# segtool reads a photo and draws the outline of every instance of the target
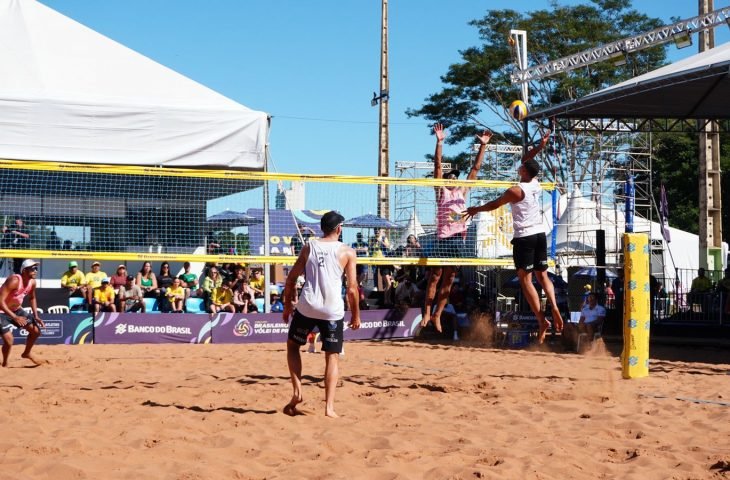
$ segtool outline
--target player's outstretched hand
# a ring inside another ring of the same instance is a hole
[[[475,206],[469,207],[461,213],[464,218],[464,220],[466,220],[470,219],[475,216],[479,212],[478,207]]]
[[[492,131],[487,130],[483,130],[485,131],[480,135],[476,135],[476,139],[483,145],[485,145],[489,143],[493,135]]]
[[[438,123],[437,122],[434,126],[434,133],[436,136],[438,141],[441,142],[445,139],[446,135],[446,133],[442,124]]]

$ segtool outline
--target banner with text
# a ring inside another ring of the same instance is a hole
[[[90,314],[54,314],[46,313],[39,316],[46,325],[41,330],[41,335],[36,342],[36,344],[76,344],[93,343],[93,316]],[[27,330],[13,327],[13,335],[15,343],[24,343],[28,335]]]
[[[211,323],[208,315],[192,314],[154,314],[118,313],[104,313],[97,315],[94,325],[94,334],[95,342],[101,344],[169,343],[211,343]]]
[[[287,338],[289,325],[283,322],[280,312],[267,314],[219,314],[212,322],[211,334],[213,343],[264,343],[285,342]],[[389,310],[369,310],[361,312],[361,328],[357,330],[351,330],[347,326],[350,320],[350,313],[346,311],[345,320],[345,330],[344,335],[346,340],[404,338],[412,338],[421,318],[420,309],[412,309],[404,310],[397,309]]]

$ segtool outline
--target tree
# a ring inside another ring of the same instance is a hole
[[[506,106],[519,96],[519,87],[511,83],[510,74],[514,66],[513,50],[508,42],[510,28],[526,30],[529,36],[529,64],[536,65],[614,40],[653,29],[664,24],[660,19],[649,17],[631,8],[631,0],[592,0],[590,4],[563,6],[553,1],[550,9],[522,13],[512,10],[491,10],[481,19],[470,22],[479,32],[483,45],[469,48],[461,52],[463,61],[452,65],[441,79],[445,85],[440,92],[430,95],[420,108],[406,111],[409,116],[419,116],[434,122],[440,122],[449,128],[448,144],[456,144],[470,138],[484,127],[485,122],[478,119],[489,112],[513,129],[496,136],[494,141],[511,141],[517,144],[522,135],[522,124],[506,113]],[[531,83],[529,103],[533,109],[578,98],[600,89],[661,66],[665,60],[665,47],[659,46],[634,53],[626,65],[617,67],[610,62],[600,63]],[[546,177],[565,187],[568,181],[579,182],[585,178],[600,155],[599,143],[590,137],[579,142],[578,136],[570,132],[557,132],[555,148],[561,155],[546,156],[544,167]],[[538,132],[529,132],[534,139]]]

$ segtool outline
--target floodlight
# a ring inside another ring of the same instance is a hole
[[[687,47],[692,46],[691,30],[687,30],[685,31],[679,32],[672,35],[675,46],[680,49]]]

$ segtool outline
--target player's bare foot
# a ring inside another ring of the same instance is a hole
[[[297,405],[303,402],[303,398],[292,397],[290,401],[283,409],[283,413],[290,416],[304,415],[304,413],[297,408]]]
[[[422,319],[420,323],[421,328],[425,328],[431,320],[429,312],[423,314]]]
[[[334,408],[326,408],[325,412],[325,416],[332,418],[339,418],[339,416],[335,413]]]
[[[25,353],[21,354],[21,357],[30,360],[34,365],[39,366],[46,362],[42,361],[44,360],[37,359],[30,354],[28,353]]]
[[[8,363],[7,359],[4,359],[2,362],[2,367],[7,367]]]
[[[432,316],[431,320],[437,332],[442,333],[442,327],[441,323],[440,316]]]
[[[543,318],[541,322],[540,320],[539,332],[538,341],[539,344],[543,344],[546,336],[546,334],[549,329],[551,325],[551,324],[548,320],[544,319]]]

